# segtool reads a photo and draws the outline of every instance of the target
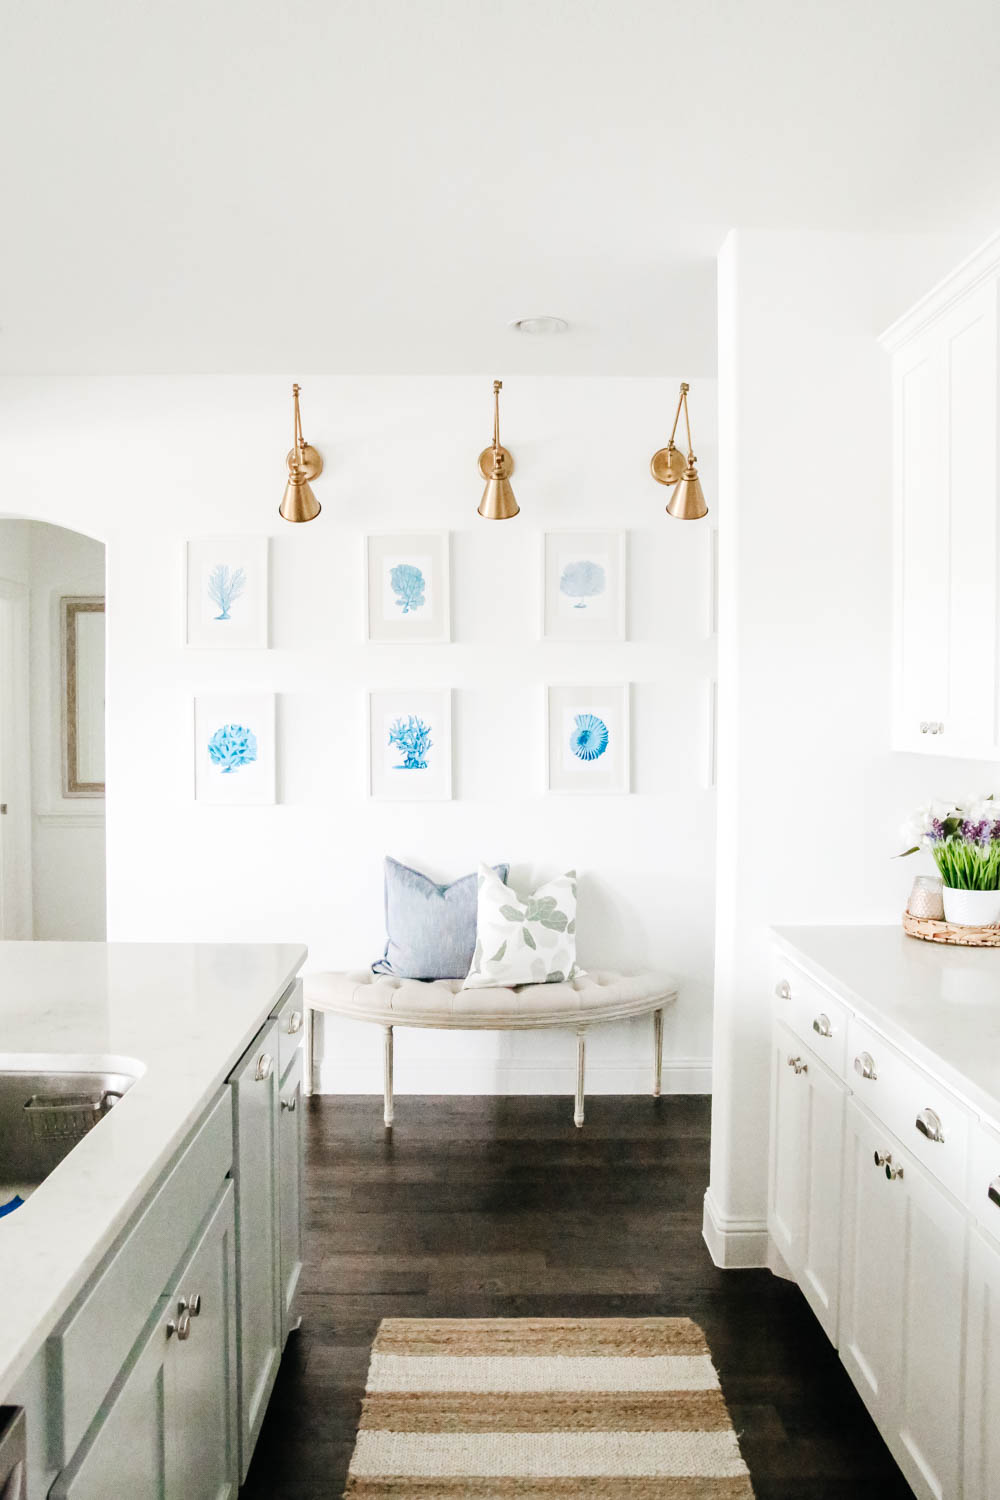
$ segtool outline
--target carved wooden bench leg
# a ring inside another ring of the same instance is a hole
[[[582,1127],[584,1122],[584,1098],[586,1035],[582,1029],[577,1032],[578,1046],[578,1065],[574,1115],[574,1123],[577,1128]]]
[[[663,1023],[663,1008],[653,1011],[654,1037],[654,1084],[653,1093],[654,1097],[660,1097],[662,1080]]]
[[[388,1025],[385,1029],[384,1046],[384,1123],[387,1128],[392,1126],[394,1115],[393,1076],[393,1027]]]

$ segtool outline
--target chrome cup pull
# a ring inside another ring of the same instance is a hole
[[[1000,1175],[990,1183],[988,1190],[988,1199],[1000,1208]]]
[[[808,1064],[800,1057],[795,1057],[789,1056],[787,1059],[787,1065],[794,1070],[796,1075],[800,1075],[808,1072]]]
[[[854,1059],[854,1071],[866,1080],[876,1080],[878,1076],[875,1063],[870,1053],[864,1051]]]
[[[829,1018],[825,1013],[821,1013],[813,1019],[812,1028],[819,1036],[826,1038],[832,1037],[833,1033],[832,1026]]]
[[[780,980],[775,987],[775,996],[780,1000],[788,1001],[791,997],[791,989],[788,980]]]
[[[287,1034],[294,1035],[300,1030],[302,1023],[302,1013],[297,1010],[293,1010],[288,1018],[287,1025]]]
[[[281,1109],[290,1113],[294,1113],[297,1106],[297,1096],[294,1095],[290,1098],[282,1098],[280,1102]]]
[[[941,1120],[934,1110],[928,1107],[918,1113],[915,1122],[916,1129],[928,1139],[933,1142],[943,1143],[945,1138],[943,1131]]]
[[[264,1081],[270,1076],[273,1066],[273,1059],[268,1053],[262,1053],[258,1059],[255,1072],[255,1081]]]

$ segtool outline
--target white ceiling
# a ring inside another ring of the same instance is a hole
[[[1000,221],[1000,7],[988,0],[636,0],[0,0],[0,187],[6,212],[0,244],[0,370],[20,373],[107,371],[467,372],[710,373],[715,367],[714,253],[730,225],[944,230],[972,243]],[[535,341],[506,331],[509,318],[542,312],[569,318],[571,334]]]

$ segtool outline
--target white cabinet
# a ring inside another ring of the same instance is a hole
[[[846,1088],[785,1026],[775,1026],[773,1065],[771,1181],[769,1227],[774,1241],[829,1336],[836,1341],[839,1294],[843,1128]]]
[[[282,1080],[280,1093],[279,1144],[279,1192],[280,1272],[282,1343],[286,1341],[289,1333],[299,1325],[298,1292],[303,1260],[303,1055],[300,1047]]]
[[[893,744],[898,749],[976,758],[995,757],[1000,743],[1000,656],[998,652],[998,432],[998,280],[1000,273],[999,239],[965,265],[884,335],[883,344],[893,355],[894,583],[894,649]]]
[[[1000,1389],[1000,1244],[975,1229],[970,1236],[968,1303],[968,1340],[966,1386],[964,1491],[962,1500],[994,1500],[1000,1493],[1000,1424],[997,1420],[997,1394]]]

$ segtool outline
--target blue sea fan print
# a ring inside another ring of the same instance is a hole
[[[397,747],[402,756],[402,761],[393,769],[414,770],[424,770],[428,769],[427,754],[433,745],[430,726],[418,717],[411,715],[407,718],[398,718],[390,725],[388,743]]]
[[[257,738],[252,730],[242,725],[231,723],[217,729],[208,741],[208,751],[211,762],[221,768],[222,774],[229,774],[257,760],[258,752]]]
[[[423,573],[415,564],[402,563],[394,566],[390,572],[390,585],[396,596],[396,603],[401,607],[403,615],[421,607],[425,604],[425,581]]]
[[[574,755],[586,762],[594,761],[604,754],[609,742],[609,730],[602,719],[589,713],[575,715],[575,727],[570,736],[570,747]]]
[[[603,566],[590,560],[582,559],[568,563],[563,569],[559,584],[560,592],[570,598],[579,601],[572,606],[577,609],[585,609],[587,598],[598,596],[604,592],[606,585],[606,574]]]
[[[244,593],[246,582],[245,568],[240,567],[232,569],[220,562],[213,569],[208,579],[207,592],[211,601],[219,607],[220,613],[214,618],[218,621],[226,621],[230,619],[230,611],[233,603]]]

